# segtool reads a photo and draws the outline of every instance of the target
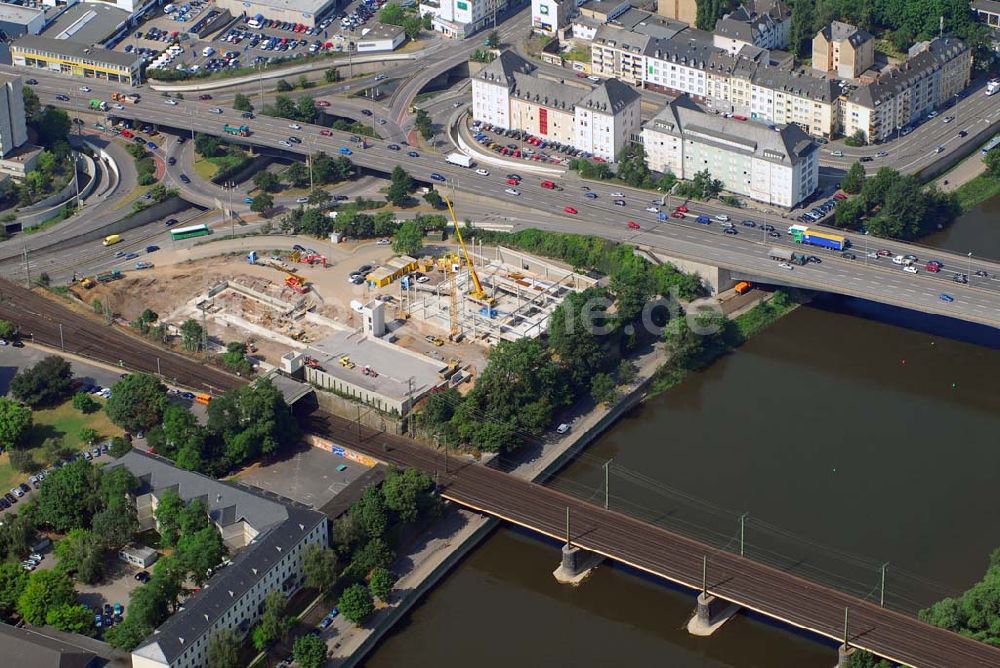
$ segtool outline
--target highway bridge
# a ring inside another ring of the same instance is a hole
[[[453,502],[489,514],[558,540],[564,540],[567,511],[572,519],[571,541],[577,546],[695,590],[701,590],[704,559],[708,562],[707,593],[783,622],[838,641],[845,640],[845,609],[848,613],[847,642],[900,663],[921,668],[990,667],[1000,665],[1000,650],[791,574],[690,539],[666,529],[537,484],[521,480],[497,470],[452,458],[450,465],[443,454],[403,438],[359,427],[352,421],[319,412],[307,420],[306,429],[392,465],[419,468],[438,477],[442,495]],[[37,342],[133,370],[159,374],[183,386],[216,393],[239,386],[246,381],[103,324],[93,316],[69,310],[52,300],[0,279],[0,317],[15,322]]]
[[[346,149],[355,165],[386,174],[400,163],[420,182],[454,187],[458,191],[560,214],[565,223],[538,225],[545,229],[592,234],[647,246],[665,256],[686,259],[792,285],[843,294],[1000,328],[1000,279],[1000,263],[899,242],[852,236],[856,259],[842,258],[840,254],[811,248],[810,252],[821,257],[822,263],[786,270],[768,258],[770,248],[775,245],[803,249],[789,240],[785,231],[791,221],[776,215],[754,214],[756,222],[773,224],[782,238],[773,239],[760,231],[740,227],[738,223],[747,211],[718,204],[691,204],[692,215],[684,220],[659,221],[645,208],[667,204],[647,191],[593,183],[598,199],[586,199],[580,189],[565,178],[563,191],[542,189],[536,179],[526,179],[517,188],[517,195],[508,194],[503,174],[477,175],[475,171],[448,164],[440,154],[423,153],[411,158],[407,145],[391,151],[387,141],[368,140],[368,149],[349,141],[349,134],[333,131],[327,136],[319,134],[325,127],[258,115],[251,124],[254,133],[248,138],[225,136],[222,125],[243,123],[237,111],[215,107],[209,102],[182,100],[170,106],[161,98],[147,97],[139,104],[112,111],[113,115],[188,132],[192,129],[252,145],[285,151],[290,157],[324,151],[335,156]],[[876,260],[866,257],[877,248],[943,262],[944,272],[908,274],[886,259]],[[717,225],[696,225],[694,216],[701,213],[711,216],[724,213],[736,219],[739,235],[724,235]],[[88,94],[72,93],[71,100],[60,105],[72,110],[86,111]],[[969,274],[969,284],[954,283],[953,273]],[[632,219],[642,228],[635,231],[625,224]],[[301,139],[301,144],[287,144],[290,135]],[[566,206],[576,209],[578,214],[562,213]],[[949,295],[954,301],[942,301],[941,293]],[[611,197],[612,190],[622,192],[622,197]],[[614,200],[625,200],[626,206],[616,206]],[[986,277],[975,276],[975,271],[986,272]]]

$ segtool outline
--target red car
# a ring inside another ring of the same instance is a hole
[[[520,180],[513,178],[509,178],[505,180],[508,186],[509,185],[514,186],[519,185]]]
[[[577,209],[574,208],[569,206],[565,206],[567,207],[564,207],[564,212],[570,214],[576,214],[578,213]]]
[[[594,156],[593,159],[595,162],[602,163],[606,163],[605,159],[599,156]]]
[[[640,225],[639,225],[633,221],[628,221],[627,225],[628,225],[629,229],[634,230],[639,230],[641,229]]]
[[[320,134],[324,136],[332,136],[332,132],[328,129],[322,129],[321,131],[320,129]]]
[[[680,205],[675,208],[674,211],[678,213],[688,213],[689,209],[684,205]]]
[[[876,255],[879,257],[891,257],[893,254],[890,250],[881,249],[876,251]]]
[[[932,273],[939,273],[941,269],[939,265],[935,262],[930,262],[925,265],[925,270]]]
[[[840,200],[845,200],[847,199],[847,195],[842,192],[838,192],[833,195],[833,199]]]
[[[675,218],[680,219],[685,217],[685,214],[677,210],[675,210],[675,211],[671,213],[671,217]]]
[[[315,103],[316,106],[324,108],[330,107],[330,102],[329,102],[325,100],[316,100]]]

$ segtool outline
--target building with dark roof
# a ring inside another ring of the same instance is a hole
[[[971,4],[972,11],[976,13],[980,21],[992,28],[996,31],[1000,32],[1000,1],[996,0],[973,0]]]
[[[834,73],[841,78],[856,78],[874,65],[874,37],[862,29],[844,22],[834,21],[817,33],[812,42],[812,68],[825,73]]]
[[[4,658],[4,665],[28,668],[98,668],[108,662],[93,652],[49,635],[45,629],[21,628],[0,622],[0,653]]]
[[[859,131],[870,142],[883,140],[940,106],[951,100],[970,84],[972,65],[972,52],[961,40],[945,37],[914,45],[910,50],[908,59],[898,66],[878,75],[874,82],[859,87],[847,96],[842,109],[844,134],[849,136]]]
[[[633,133],[638,132],[640,124],[640,96],[637,91],[615,79],[610,79],[593,88],[574,80],[570,83],[538,78],[535,67],[511,51],[506,51],[472,78],[474,118],[500,127],[522,129],[538,137],[570,145],[610,161],[614,160]]]
[[[713,177],[721,180],[727,191],[773,205],[790,208],[810,196],[818,186],[817,144],[796,125],[773,126],[750,120],[742,121],[704,112],[687,95],[676,99],[643,127],[642,136],[648,167],[657,172],[669,172],[682,179],[690,179],[698,172],[707,169]]]
[[[125,54],[95,46],[91,46],[66,39],[57,39],[34,35],[25,35],[10,44],[11,57],[13,65],[33,69],[43,69],[50,73],[59,73],[67,75],[134,85],[141,84],[140,59],[138,54]]]
[[[714,31],[713,44],[732,54],[739,52],[742,47],[748,45],[766,49],[784,49],[788,47],[791,24],[791,10],[783,0],[750,0],[734,11],[717,20]]]
[[[236,485],[175,467],[171,462],[133,449],[109,467],[124,466],[138,479],[139,487],[134,491],[138,518],[144,528],[155,526],[155,510],[161,496],[168,490],[177,493],[186,504],[198,499],[207,505],[210,518],[234,556],[225,567],[217,569],[200,591],[192,596],[132,653],[132,668],[200,668],[206,665],[208,639],[217,630],[230,629],[243,638],[262,613],[264,598],[273,591],[279,591],[287,598],[300,589],[304,579],[301,566],[304,553],[310,545],[327,545],[327,517],[321,513],[252,487]]]

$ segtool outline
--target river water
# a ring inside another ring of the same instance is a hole
[[[728,357],[650,401],[619,422],[552,483],[558,487],[603,501],[604,462],[610,460],[611,504],[737,551],[740,513],[747,513],[744,548],[748,554],[878,601],[881,564],[887,562],[885,597],[888,607],[911,611],[967,587],[982,575],[990,551],[1000,545],[1000,490],[994,478],[1000,467],[1000,357],[994,349],[851,315],[851,302],[837,299],[799,309]],[[432,593],[365,663],[372,668],[407,665],[490,666],[831,666],[836,657],[832,645],[754,617],[737,616],[710,639],[691,638],[682,628],[693,608],[694,596],[607,563],[577,590],[556,585],[551,575],[559,560],[558,546],[510,528],[496,532]],[[989,203],[943,234],[956,250],[970,238],[985,249],[990,240],[980,223],[1000,212],[1000,202]]]

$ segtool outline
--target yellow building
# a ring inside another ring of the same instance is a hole
[[[135,86],[141,83],[140,59],[137,55],[121,53],[64,40],[60,40],[33,35],[24,35],[10,45],[12,63],[17,66],[91,79],[103,80]]]
[[[377,268],[372,272],[366,276],[366,281],[376,287],[383,287],[398,279],[406,274],[416,270],[418,264],[416,259],[407,255],[403,255],[392,258],[385,264]]]

